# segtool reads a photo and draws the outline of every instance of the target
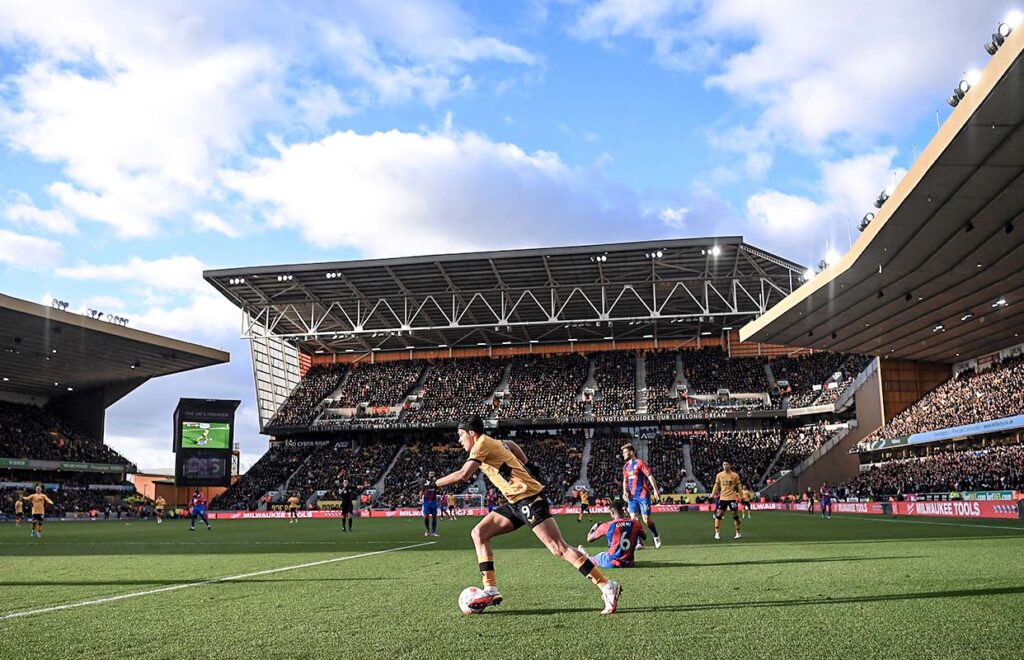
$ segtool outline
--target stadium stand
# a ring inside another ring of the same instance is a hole
[[[749,393],[764,392],[768,390],[767,377],[764,367],[765,362],[764,358],[748,357],[731,358],[718,346],[713,347],[681,351],[684,373],[690,386],[690,394],[716,394],[720,388],[727,388],[733,393]]]
[[[620,497],[622,492],[622,471],[624,462],[622,458],[621,446],[634,440],[633,436],[629,434],[611,434],[609,435],[595,435],[592,441],[590,460],[588,464],[588,480],[595,497],[604,498]]]
[[[321,410],[321,404],[328,395],[335,390],[347,372],[347,366],[343,365],[312,366],[281,407],[268,427],[285,427],[308,426]]]
[[[758,431],[714,431],[702,436],[698,435],[692,436],[691,449],[692,464],[697,477],[709,490],[724,460],[730,460],[735,470],[739,473],[745,484],[752,486],[757,483],[767,469],[782,443],[783,435],[779,430],[762,430]]]
[[[597,384],[597,395],[593,404],[593,413],[598,416],[620,416],[634,413],[636,406],[636,355],[629,351],[606,351],[593,354],[595,362],[595,376]]]
[[[354,365],[346,382],[332,403],[333,407],[354,407],[363,402],[371,407],[393,406],[401,403],[415,386],[426,365],[425,361],[413,360],[397,360],[372,364],[360,364]]]
[[[657,414],[666,413],[677,409],[679,405],[679,399],[671,396],[671,391],[674,385],[677,366],[677,353],[673,351],[650,351],[645,356],[646,378],[646,405],[648,414]]]
[[[53,405],[42,408],[32,405],[0,401],[0,457],[25,459],[90,462],[124,465],[135,469],[130,462],[111,448],[81,431],[74,422],[61,416]]]
[[[412,424],[430,424],[456,420],[473,411],[485,417],[492,411],[490,398],[501,380],[504,371],[508,363],[508,359],[493,359],[484,357],[437,361],[431,365],[423,384],[422,399],[418,408],[414,408],[407,413],[405,421]]]
[[[684,458],[684,442],[679,438],[658,435],[649,442],[648,455],[648,463],[663,493],[675,492],[685,477]]]
[[[211,505],[212,509],[256,509],[260,498],[269,490],[279,487],[298,466],[309,456],[313,449],[305,446],[291,447],[281,444],[274,445],[247,471],[245,475],[212,500]]]
[[[358,488],[367,488],[372,486],[378,481],[401,447],[401,443],[389,442],[366,443],[356,450],[349,449],[343,442],[326,444],[316,450],[294,476],[289,486],[289,491],[297,494],[303,502],[318,490],[332,491],[340,487],[342,480],[348,479],[351,485]]]
[[[499,417],[507,419],[556,418],[569,418],[582,415],[584,406],[577,398],[578,391],[588,377],[589,362],[586,357],[574,353],[566,354],[518,356],[512,359],[512,365],[509,377],[509,393],[499,411]]]
[[[864,497],[883,497],[916,493],[945,493],[956,491],[1021,489],[1024,485],[1024,445],[1014,444],[983,449],[952,450],[923,457],[914,457],[892,460],[876,465],[841,487],[847,496]]]
[[[962,372],[933,390],[916,403],[897,415],[883,427],[867,438],[866,442],[879,439],[901,437],[934,430],[970,424],[1017,415],[1024,411],[1024,356],[1016,356],[994,365],[987,370]]]
[[[561,503],[567,501],[566,495],[570,487],[574,485],[580,473],[583,449],[585,440],[581,434],[567,434],[551,435],[544,433],[533,434],[521,432],[511,439],[521,447],[531,463],[539,468],[550,502]]]
[[[429,472],[434,470],[437,476],[442,476],[459,468],[465,463],[466,455],[459,445],[439,439],[416,440],[409,444],[387,476],[382,494],[378,496],[375,504],[390,507],[420,506],[420,489]]]
[[[808,426],[787,431],[785,443],[774,466],[773,471],[790,470],[806,459],[824,443],[833,433],[820,426]]]

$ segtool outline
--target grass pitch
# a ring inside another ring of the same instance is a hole
[[[505,604],[480,616],[463,616],[456,607],[458,592],[480,582],[469,533],[474,520],[444,521],[437,539],[424,538],[420,520],[357,519],[355,533],[342,533],[336,520],[214,522],[214,530],[189,532],[187,522],[105,522],[47,523],[43,540],[30,539],[28,526],[0,525],[0,658],[378,658],[866,658],[1024,658],[1024,525],[1018,522],[837,516],[830,521],[797,513],[758,513],[744,524],[744,539],[733,542],[730,521],[724,521],[725,540],[714,542],[710,514],[663,514],[656,519],[666,546],[639,552],[637,568],[612,572],[624,587],[619,614],[602,618],[599,593],[569,565],[550,556],[527,528],[496,540],[496,566]],[[582,542],[590,525],[564,516],[558,519],[568,542]]]

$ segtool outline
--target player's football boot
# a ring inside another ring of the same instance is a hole
[[[715,540],[720,540],[720,533],[716,531],[714,536]]]
[[[484,590],[482,595],[469,602],[468,605],[471,609],[479,613],[488,607],[492,607],[500,605],[503,601],[502,596],[496,587],[489,587]]]
[[[737,532],[734,537],[734,539],[740,539],[742,538],[742,534],[738,532]]]
[[[606,615],[614,613],[617,609],[619,597],[622,590],[618,583],[610,580],[602,590],[602,596],[605,606],[601,613]]]
[[[660,537],[656,536],[654,538],[654,544],[656,549],[659,549],[662,545],[662,543]]]

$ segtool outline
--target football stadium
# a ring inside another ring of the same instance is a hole
[[[985,67],[962,78],[944,103],[949,111],[894,184],[869,200],[846,250],[816,264],[794,262],[785,248],[730,232],[603,242],[585,238],[429,254],[358,254],[285,263],[230,252],[227,267],[204,268],[193,290],[232,314],[248,356],[137,328],[125,317],[0,296],[0,657],[71,658],[492,657],[1021,658],[1024,654],[1024,35],[1019,13],[1010,13],[984,45]],[[163,472],[114,447],[109,425],[122,403],[159,391]],[[245,366],[238,400],[201,385],[230,364]],[[214,323],[204,310],[172,318],[177,327]]]

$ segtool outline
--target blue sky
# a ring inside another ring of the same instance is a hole
[[[669,237],[742,234],[749,242],[807,265],[848,248],[849,234],[881,188],[894,186],[949,112],[943,100],[965,72],[987,64],[983,43],[1016,3],[942,0],[856,3],[640,0],[481,2],[354,1],[343,3],[65,3],[4,2],[0,16],[0,291],[34,301],[67,300],[75,311],[98,308],[128,317],[132,326],[227,349],[233,364],[149,383],[108,412],[108,441],[145,467],[168,466],[171,410],[180,395],[242,398],[238,435],[248,464],[267,447],[257,432],[249,358],[237,312],[200,280],[203,268]]]

